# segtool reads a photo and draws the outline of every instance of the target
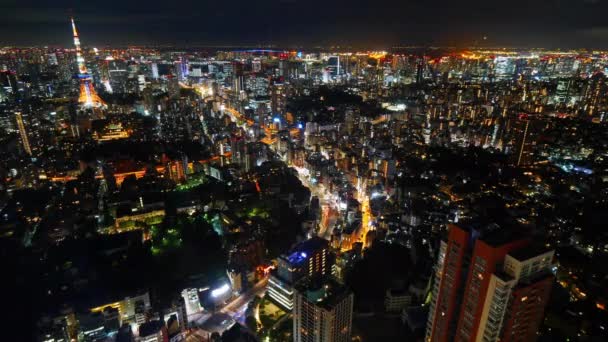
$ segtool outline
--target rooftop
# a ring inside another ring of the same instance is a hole
[[[544,254],[549,253],[554,251],[548,248],[543,245],[534,244],[529,246],[523,247],[509,253],[510,256],[519,261],[524,261]]]
[[[314,237],[310,239],[302,242],[298,244],[288,252],[286,256],[283,256],[292,264],[298,264],[306,260],[313,254],[317,251],[328,247],[328,243],[327,240],[318,237]]]
[[[162,322],[158,320],[154,320],[156,321],[152,321],[146,322],[140,325],[139,330],[139,336],[144,337],[156,334],[161,330],[163,326],[163,322]]]
[[[331,278],[306,279],[296,284],[295,289],[298,293],[303,294],[307,301],[327,310],[331,310],[339,303],[352,294],[352,292],[343,285],[332,279]]]
[[[525,229],[520,225],[509,223],[499,223],[478,219],[470,220],[457,223],[456,225],[460,228],[471,233],[473,240],[481,240],[491,246],[497,247],[511,242],[524,239],[528,235]]]

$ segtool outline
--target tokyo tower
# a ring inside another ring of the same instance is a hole
[[[92,79],[87,69],[80,45],[80,41],[73,17],[71,17],[71,23],[73,31],[74,43],[76,50],[76,57],[78,68],[78,78],[80,83],[79,92],[79,97],[78,101],[80,105],[86,108],[98,108],[106,105],[98,95],[93,86]]]

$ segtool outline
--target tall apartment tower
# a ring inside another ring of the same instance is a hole
[[[551,269],[554,251],[531,247],[529,241],[516,232],[495,226],[476,228],[465,226],[450,225],[447,240],[442,241],[435,269],[434,282],[426,333],[426,341],[533,341],[536,337],[536,332],[541,323],[553,280]]]
[[[352,292],[330,278],[304,280],[295,286],[293,329],[294,342],[351,342],[353,306],[354,297]]]
[[[536,333],[544,317],[544,310],[548,302],[553,280],[553,275],[550,271],[554,251],[536,248],[523,248],[508,254],[504,260],[503,272],[497,272],[491,276],[478,330],[476,340],[487,341],[493,341],[499,339],[503,341],[534,341],[537,337]],[[502,318],[502,321],[494,320]]]

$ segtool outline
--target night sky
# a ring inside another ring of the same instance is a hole
[[[0,45],[71,45],[71,38],[68,20],[69,8],[73,9],[84,45],[164,44],[187,45],[246,45],[273,44],[286,47],[298,46],[335,45],[375,48],[385,48],[397,45],[445,45],[470,46],[477,43],[490,46],[553,47],[593,47],[608,48],[608,0],[373,0],[228,0],[224,1],[156,0],[139,1],[117,0],[19,0],[0,0]]]

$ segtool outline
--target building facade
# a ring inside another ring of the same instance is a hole
[[[281,306],[284,309],[290,311],[293,309],[293,297],[294,293],[293,286],[296,282],[306,277],[324,276],[331,272],[331,263],[329,254],[328,241],[315,237],[296,245],[287,255],[283,255],[278,258],[278,265],[269,278],[268,293],[271,299]]]
[[[553,280],[551,269],[554,252],[531,246],[529,240],[518,238],[509,230],[498,227],[487,227],[479,229],[450,225],[447,239],[442,241],[436,266],[430,309],[427,324],[426,341],[472,341],[535,340],[537,330],[541,323]]]
[[[296,284],[295,293],[293,319],[293,334],[295,342],[344,342],[351,341],[353,304],[354,298],[352,293],[343,286],[336,282],[327,278],[322,280],[306,280]]]

